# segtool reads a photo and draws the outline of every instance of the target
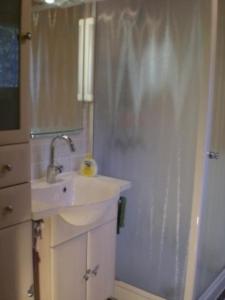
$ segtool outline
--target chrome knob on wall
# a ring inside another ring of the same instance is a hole
[[[218,160],[220,158],[220,154],[217,152],[216,152],[211,151],[207,153],[209,158],[209,159],[213,159]]]

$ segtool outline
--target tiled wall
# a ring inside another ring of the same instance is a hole
[[[89,144],[88,140],[89,132],[88,127],[89,129],[88,114],[88,107],[85,107],[83,114],[83,128],[80,132],[70,136],[73,140],[74,144],[76,148],[76,153],[71,153],[69,148],[65,141],[57,141],[55,157],[56,164],[64,165],[64,171],[78,170],[81,161],[84,157],[88,150]],[[45,138],[38,138],[31,140],[31,179],[34,179],[42,177],[46,175],[46,170],[49,163],[50,149],[51,138],[47,137]]]

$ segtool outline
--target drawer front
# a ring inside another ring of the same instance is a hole
[[[0,228],[6,227],[9,226],[26,221],[31,219],[31,199],[30,184],[22,184],[24,185],[20,185],[8,188],[2,189],[0,191]]]
[[[19,144],[21,145],[3,146],[0,147],[0,188],[10,186],[17,184],[29,182],[30,178],[30,153],[29,144]]]

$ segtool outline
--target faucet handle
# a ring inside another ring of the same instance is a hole
[[[58,165],[60,166],[55,166],[56,171],[58,174],[62,173],[64,168],[63,165]]]

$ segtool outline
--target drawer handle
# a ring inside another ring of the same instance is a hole
[[[28,32],[22,35],[22,40],[32,40],[32,33],[30,32]]]
[[[5,210],[6,213],[11,213],[15,210],[14,209],[12,205],[7,205],[9,206],[6,206],[4,210]]]
[[[13,169],[12,165],[8,164],[4,165],[2,169],[3,169],[3,171],[7,172],[11,172]]]

